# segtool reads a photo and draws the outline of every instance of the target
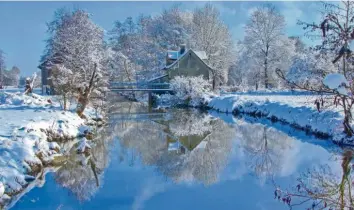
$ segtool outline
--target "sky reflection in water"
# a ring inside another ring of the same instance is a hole
[[[221,115],[216,119],[215,114],[201,113],[195,110],[171,110],[166,113],[149,116],[141,114],[134,115],[116,114],[112,116],[112,122],[107,131],[97,138],[97,145],[88,158],[74,153],[68,158],[68,162],[54,173],[47,173],[45,183],[41,188],[35,188],[22,197],[12,209],[149,209],[153,210],[162,209],[177,210],[206,209],[288,209],[287,205],[274,198],[274,191],[277,185],[290,191],[298,184],[297,179],[302,172],[325,165],[338,177],[339,182],[342,175],[342,152],[330,143],[306,136],[302,133],[277,124],[269,124],[269,122],[253,123],[251,118],[236,119],[231,116]],[[141,113],[140,108],[130,105],[130,109],[126,108],[118,111],[122,113]],[[313,203],[302,206],[294,206],[294,209],[304,209]],[[291,135],[282,132],[292,131]],[[292,202],[297,202],[295,197]]]

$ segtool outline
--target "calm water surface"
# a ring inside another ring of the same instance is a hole
[[[45,175],[44,180],[21,198],[12,208],[17,209],[115,209],[130,210],[145,209],[154,210],[239,209],[289,209],[288,205],[274,198],[274,191],[278,186],[289,192],[297,193],[297,185],[301,183],[314,192],[325,192],[329,187],[325,183],[332,183],[335,189],[341,183],[344,167],[351,168],[351,153],[340,149],[328,142],[311,137],[285,126],[248,118],[235,118],[231,116],[212,113],[202,113],[196,110],[175,109],[162,112],[148,113],[147,108],[135,103],[123,103],[111,113],[110,125],[96,138],[96,144],[90,156],[79,155],[74,152],[67,158],[66,164]],[[314,204],[312,200],[301,205],[294,205],[292,209],[306,209]],[[301,201],[293,198],[291,205]],[[311,182],[306,182],[310,174],[313,178]],[[324,204],[318,202],[316,208]]]

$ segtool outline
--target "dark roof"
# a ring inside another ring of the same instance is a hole
[[[191,49],[188,50],[171,64],[169,65],[164,67],[163,70],[167,70],[171,68],[177,64],[178,62],[179,61],[185,57],[185,55],[189,54],[189,52],[193,53],[200,61],[210,69],[212,70],[212,68],[207,64],[205,62],[201,57],[199,57],[201,54],[206,56],[205,53],[200,53],[203,51],[195,51]]]
[[[48,56],[44,59],[43,59],[44,61],[37,67],[42,70],[45,69],[51,68],[53,65],[62,63],[62,55],[61,57],[59,53],[57,53],[52,56]]]

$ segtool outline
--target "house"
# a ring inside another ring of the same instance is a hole
[[[167,150],[170,152],[174,152],[182,154],[184,154],[188,152],[191,152],[197,149],[203,149],[205,148],[208,141],[209,135],[210,137],[210,132],[206,132],[200,135],[192,135],[178,136],[171,134],[169,128],[166,128],[164,131],[167,133],[166,138],[167,146]]]
[[[186,76],[184,77],[193,76],[198,76],[202,75],[206,80],[211,80],[211,72],[214,70],[205,63],[208,58],[204,51],[196,51],[192,49],[186,49],[185,45],[181,45],[180,50],[178,51],[167,51],[166,56],[166,66],[162,68],[164,74],[158,77],[152,79],[148,82],[161,83],[168,82],[172,79],[177,76]]]
[[[59,64],[62,63],[61,57],[60,54],[57,53],[52,56],[43,58],[42,57],[42,62],[38,67],[41,71],[41,78],[42,90],[42,94],[45,93],[51,95],[49,94],[54,94],[54,89],[53,84],[50,78],[51,78],[53,70],[54,70],[55,64]]]
[[[52,70],[52,65],[49,65],[49,61],[47,60],[43,62],[37,67],[41,70],[41,82],[42,94],[47,93],[45,94],[49,94],[48,95],[53,93],[53,85],[50,79]]]
[[[196,135],[186,136],[181,136],[173,138],[169,137],[168,135],[167,140],[168,145],[167,145],[169,153],[170,152],[175,152],[184,154],[187,152],[191,152],[197,149],[203,149],[205,148],[208,141],[207,140],[208,135],[209,137],[209,133],[206,134],[201,136]]]

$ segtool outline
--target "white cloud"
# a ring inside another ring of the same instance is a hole
[[[232,34],[234,39],[239,40],[243,40],[243,39],[245,35],[245,28],[244,30],[245,24],[243,23],[238,25],[237,25],[233,27],[230,29],[231,33]]]
[[[284,8],[281,9],[281,13],[284,15],[287,26],[290,27],[296,26],[297,22],[297,20],[301,19],[304,13],[303,12],[301,8],[300,10],[300,6],[298,3],[288,2],[283,2]]]
[[[147,180],[140,192],[134,199],[134,201],[132,205],[132,209],[135,210],[143,209],[144,207],[144,203],[154,196],[155,195],[164,191],[166,190],[167,184],[166,184],[160,180],[156,180],[155,178],[150,178],[152,179]]]
[[[252,7],[248,9],[247,12],[247,17],[251,17],[251,16],[257,9],[257,7]]]
[[[219,10],[221,14],[234,15],[238,14],[237,13],[236,9],[234,8],[230,8],[226,6],[221,2],[222,3],[214,3],[214,6]]]

